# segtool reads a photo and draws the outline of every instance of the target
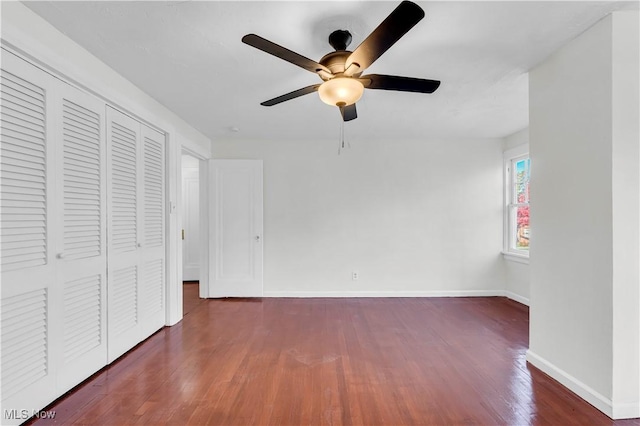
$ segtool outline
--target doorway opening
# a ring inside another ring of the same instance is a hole
[[[182,153],[182,225],[181,236],[182,240],[183,282],[199,282],[200,269],[199,260],[199,245],[200,241],[199,222],[199,160],[191,155]]]
[[[192,299],[184,295],[198,295],[203,298],[202,286],[207,284],[203,278],[204,267],[202,263],[201,250],[202,239],[201,218],[201,181],[200,177],[201,167],[201,159],[190,153],[183,150],[181,154],[181,195],[180,199],[181,223],[182,272],[183,308],[183,315],[189,312],[188,302]]]

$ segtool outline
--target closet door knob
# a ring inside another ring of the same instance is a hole
[[[66,257],[64,253],[58,253],[56,256],[57,259],[64,259]]]

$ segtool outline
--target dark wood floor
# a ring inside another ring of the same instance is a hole
[[[296,425],[334,424],[381,425],[632,425],[640,425],[639,421],[613,421],[524,361],[528,340],[528,309],[504,298],[292,299],[254,299],[197,300],[197,285],[185,285],[185,318],[177,326],[165,328],[48,408],[56,411],[55,423],[117,425],[131,424]],[[53,423],[42,420],[33,424]]]
[[[183,315],[185,316],[194,311],[203,303],[207,303],[207,299],[199,299],[199,283],[196,281],[192,281],[188,282],[184,282],[183,287]]]

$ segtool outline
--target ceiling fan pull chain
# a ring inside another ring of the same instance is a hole
[[[344,148],[344,121],[341,121],[340,134],[340,136],[338,148],[338,155],[342,154],[341,153],[341,149]]]

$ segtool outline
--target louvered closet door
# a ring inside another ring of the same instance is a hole
[[[112,361],[165,324],[165,309],[164,305],[166,257],[165,250],[165,136],[109,106],[107,113],[108,178],[109,182],[108,201],[109,210],[108,217],[109,242],[108,265],[109,276],[108,291],[108,358]]]
[[[53,143],[49,132],[54,127],[52,93],[55,82],[51,77],[2,49],[0,129],[0,230],[1,234],[0,255],[2,288],[1,299],[1,392],[3,410],[45,406],[56,396],[54,352],[61,342],[52,332],[55,328],[55,308],[51,301],[57,297],[55,285],[54,252],[51,242],[53,210]],[[10,419],[3,419],[2,424],[11,423]]]
[[[58,139],[56,197],[57,201],[56,228],[57,286],[60,292],[59,305],[62,309],[61,328],[62,349],[59,354],[58,385],[65,390],[80,382],[107,363],[106,308],[106,202],[104,125],[105,103],[61,82],[60,95],[57,100]]]
[[[139,206],[142,193],[139,189],[142,184],[140,123],[114,109],[107,107],[107,121],[108,179],[109,183],[108,198],[108,231],[109,235],[108,254],[108,357],[110,362],[138,343],[140,334],[139,289],[141,274],[140,270],[141,226],[142,213]]]
[[[141,326],[142,338],[146,337],[162,327],[165,323],[164,291],[165,287],[165,176],[165,139],[164,135],[148,127],[143,125],[142,130],[143,189],[142,206],[143,213],[140,282],[140,294],[138,307]]]

